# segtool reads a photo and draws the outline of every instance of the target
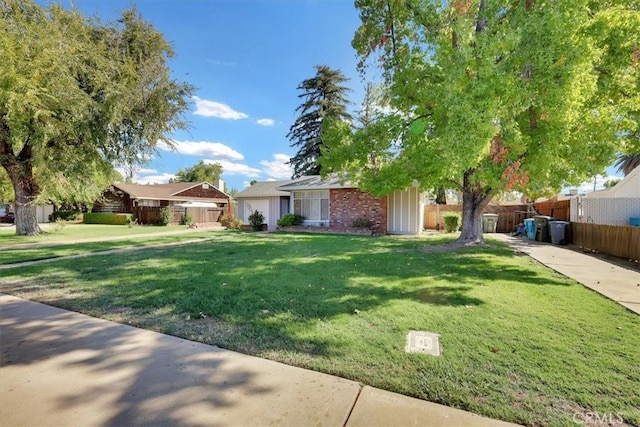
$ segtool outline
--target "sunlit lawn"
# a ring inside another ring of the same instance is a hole
[[[2,291],[66,308],[340,376],[371,385],[504,420],[531,425],[572,425],[575,412],[620,413],[628,424],[640,425],[640,352],[638,348],[640,318],[615,303],[517,254],[500,243],[443,253],[424,251],[425,246],[443,239],[289,234],[249,234],[224,232],[200,243],[77,259],[2,271]],[[441,334],[442,356],[405,353],[406,335],[412,329]]]
[[[154,234],[185,230],[186,226],[172,226],[168,227],[152,226],[138,226],[130,227],[126,226],[73,223],[70,222],[61,227],[53,223],[49,223],[39,224],[42,230],[42,234],[35,236],[19,236],[15,235],[15,227],[11,227],[4,224],[0,227],[0,248],[6,248],[13,245],[36,243],[63,243],[66,241],[73,241],[77,240],[136,235],[145,234]]]

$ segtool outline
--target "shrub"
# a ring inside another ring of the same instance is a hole
[[[84,213],[84,224],[96,224],[119,225],[126,225],[130,224],[132,220],[133,214],[121,213]]]
[[[159,225],[164,226],[166,226],[170,224],[173,219],[173,210],[167,207],[163,207],[165,208],[160,209],[160,212]]]
[[[185,213],[185,215],[182,220],[182,225],[191,226],[193,223],[193,215],[189,213]]]
[[[281,218],[277,221],[277,225],[282,227],[289,226],[298,225],[302,225],[304,222],[305,217],[301,215],[292,213],[287,213],[289,214],[286,214]]]
[[[53,228],[54,232],[58,232],[62,230],[66,225],[66,221],[59,218],[55,220],[55,221],[53,224]]]
[[[369,228],[373,225],[372,224],[371,220],[370,220],[365,217],[361,217],[354,219],[352,223],[352,227],[357,228]]]
[[[261,231],[262,229],[262,225],[264,222],[265,217],[262,213],[257,210],[256,210],[248,217],[250,225],[253,231]]]
[[[219,220],[222,226],[226,227],[228,229],[233,229],[235,230],[240,229],[243,224],[242,220],[233,216],[222,216]]]
[[[444,224],[445,232],[449,233],[457,231],[459,227],[460,217],[459,215],[453,214],[446,214],[448,215],[444,215]]]
[[[74,221],[80,219],[81,212],[76,210],[59,210],[50,214],[49,219],[51,222],[56,222],[57,220],[70,221]]]

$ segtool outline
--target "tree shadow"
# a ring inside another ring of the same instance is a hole
[[[111,426],[134,425],[170,425],[199,426],[260,423],[273,424],[283,423],[282,411],[264,411],[276,405],[296,404],[306,387],[313,393],[332,386],[321,381],[295,382],[285,375],[284,366],[198,343],[93,318],[0,294],[1,307],[2,345],[1,357],[2,379],[0,386],[3,420],[8,425],[95,424]],[[347,413],[351,402],[342,404],[330,397],[328,402]],[[309,422],[311,416],[301,411],[302,419],[291,419],[301,424]],[[355,393],[358,385],[352,384]]]

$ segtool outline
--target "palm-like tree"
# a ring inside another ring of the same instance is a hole
[[[640,165],[640,154],[620,154],[617,159],[615,166],[617,167],[618,171],[623,172],[625,176],[629,174],[633,170]]]

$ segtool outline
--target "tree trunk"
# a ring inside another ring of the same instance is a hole
[[[37,210],[34,202],[38,194],[37,193],[33,194],[33,186],[28,183],[33,180],[28,178],[27,179],[14,183],[15,199],[15,217],[16,235],[26,235],[31,236],[40,234],[41,230],[38,224],[37,217]]]
[[[38,235],[41,231],[37,219],[37,212],[35,202],[40,192],[40,188],[34,179],[32,163],[32,153],[31,146],[27,141],[20,152],[16,157],[8,143],[0,137],[0,158],[2,166],[5,168],[14,188],[15,196],[15,217],[16,235]]]
[[[439,205],[445,205],[447,204],[446,197],[446,192],[444,187],[443,186],[439,186],[437,190],[436,199],[435,198],[435,203]]]
[[[480,186],[472,182],[474,170],[470,169],[465,172],[462,191],[463,197],[463,206],[462,231],[458,241],[466,243],[473,243],[484,244],[482,221],[482,212],[491,199],[491,190]]]

